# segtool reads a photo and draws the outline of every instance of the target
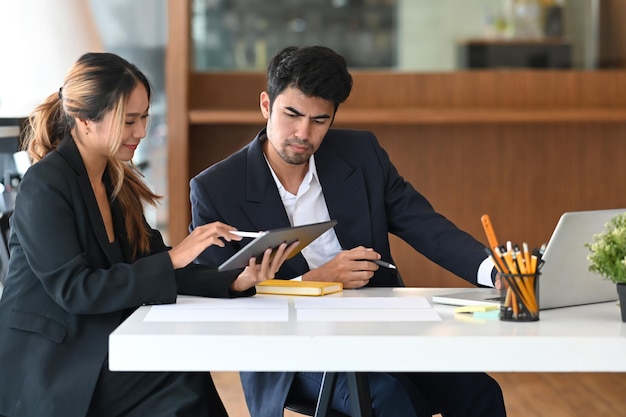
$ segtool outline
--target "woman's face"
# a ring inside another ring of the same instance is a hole
[[[128,161],[132,160],[135,151],[141,139],[145,137],[148,118],[149,101],[147,92],[144,86],[140,84],[132,91],[129,97],[123,125],[122,134],[120,145],[115,155],[116,158],[123,161]],[[104,115],[103,119],[97,122],[91,122],[90,132],[86,139],[97,148],[97,152],[108,158],[109,152],[109,145],[114,139],[111,135],[111,129],[113,122],[113,111],[109,111]]]

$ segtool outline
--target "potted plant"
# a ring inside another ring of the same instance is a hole
[[[603,232],[594,235],[591,242],[585,245],[590,251],[588,258],[590,262],[589,270],[598,274],[616,284],[620,305],[622,321],[626,322],[626,213],[622,213],[614,217],[607,223]]]

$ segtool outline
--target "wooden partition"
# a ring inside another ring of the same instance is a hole
[[[626,207],[626,93],[626,71],[488,71],[433,74],[394,72],[354,72],[354,88],[350,98],[338,111],[334,126],[373,130],[401,174],[429,199],[438,211],[486,244],[479,217],[486,212],[490,215],[499,239],[538,245],[548,240],[561,213],[574,210]],[[169,179],[170,241],[175,244],[185,236],[190,218],[188,181],[193,175],[248,143],[264,124],[258,107],[259,95],[265,85],[265,75],[261,73],[195,73],[188,68],[188,10],[182,2],[170,1],[170,45],[178,45],[168,49],[167,84],[169,107]],[[463,286],[464,282],[424,259],[403,242],[392,237],[394,257],[408,286]]]

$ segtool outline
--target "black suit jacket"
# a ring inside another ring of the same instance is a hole
[[[442,215],[436,212],[428,201],[401,177],[372,133],[364,131],[330,129],[315,155],[317,171],[331,219],[339,220],[334,230],[342,247],[348,249],[361,245],[372,248],[381,254],[382,258],[392,262],[388,233],[396,235],[434,262],[476,285],[478,267],[485,258],[484,245],[459,229]],[[218,220],[234,226],[241,230],[265,230],[289,226],[289,221],[276,186],[262,151],[263,129],[251,143],[226,159],[210,167],[191,180],[192,223],[191,228]],[[242,380],[248,404],[252,417],[273,417],[280,415],[292,378],[287,374],[242,373]],[[228,243],[225,248],[213,247],[207,249],[198,260],[203,263],[215,267],[236,252],[246,241]],[[309,271],[304,256],[300,254],[284,263],[277,276],[288,279]],[[392,271],[381,267],[370,281],[369,286],[397,286],[398,282]]]
[[[126,237],[119,205],[114,201],[111,206],[117,239],[126,263],[115,263],[102,219],[81,157],[71,138],[66,138],[59,148],[31,167],[24,176],[17,197],[11,226],[9,271],[0,303],[0,414],[15,417],[62,417],[85,416],[100,370],[108,351],[108,336],[131,311],[144,304],[174,303],[179,293],[221,297],[233,296],[228,289],[238,272],[218,273],[209,267],[197,265],[175,271],[160,234],[146,225],[151,234],[151,253],[143,254],[131,264],[131,250]]]

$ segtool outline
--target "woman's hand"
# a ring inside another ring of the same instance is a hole
[[[251,258],[248,265],[244,270],[231,285],[231,291],[240,292],[244,291],[265,280],[274,278],[276,273],[295,247],[298,245],[298,240],[289,245],[283,243],[273,250],[269,248],[264,252],[262,260],[260,264],[256,264],[256,258]]]
[[[213,222],[196,228],[179,244],[169,250],[171,261],[175,269],[182,268],[186,266],[194,260],[208,247],[212,245],[216,245],[222,247],[226,246],[223,240],[228,241],[234,240],[239,241],[243,238],[231,233],[235,228],[220,222]]]

